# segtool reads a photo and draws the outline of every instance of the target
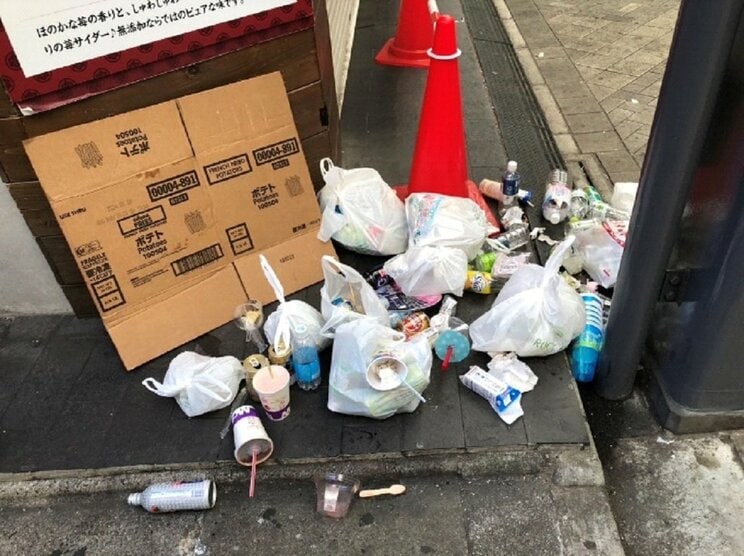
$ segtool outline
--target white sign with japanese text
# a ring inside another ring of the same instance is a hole
[[[0,0],[0,16],[23,71],[27,77],[152,42],[293,3],[298,0],[56,0],[52,1]]]

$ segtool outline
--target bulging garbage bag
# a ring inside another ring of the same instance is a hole
[[[384,271],[393,278],[405,295],[412,296],[425,296],[451,293],[462,297],[465,282],[467,278],[467,256],[461,249],[442,246],[421,246],[410,248],[407,252],[390,259],[384,265]]]
[[[210,357],[187,351],[176,356],[171,362],[162,383],[152,378],[145,379],[142,383],[147,389],[160,396],[175,398],[178,404],[187,416],[193,417],[229,406],[237,394],[240,382],[244,375],[243,368],[239,360],[232,356]]]
[[[570,236],[555,248],[544,267],[529,263],[516,270],[506,283],[488,311],[471,324],[470,331],[473,350],[485,352],[514,352],[521,357],[549,355],[563,350],[583,329],[585,322],[585,313],[581,297],[558,274],[562,261],[575,238]]]
[[[318,237],[322,241],[327,241],[332,238],[351,250],[364,254],[379,255],[390,255],[402,253],[407,248],[408,234],[404,204],[375,169],[369,168],[360,168],[348,170],[334,166],[330,158],[324,158],[320,164],[325,186],[317,193],[322,214],[322,219]]]

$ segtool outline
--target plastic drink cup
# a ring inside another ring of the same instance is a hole
[[[280,421],[286,418],[290,413],[290,374],[284,367],[273,365],[258,370],[253,379],[253,386],[269,419],[276,421]]]
[[[233,426],[234,444],[235,448],[234,457],[240,465],[248,466],[252,465],[253,453],[257,453],[256,462],[261,463],[267,460],[273,452],[273,443],[266,432],[255,408],[250,405],[244,405],[235,409],[231,415],[231,419]]]
[[[360,486],[360,482],[342,474],[329,473],[323,476],[319,476],[315,478],[317,501],[316,509],[320,513],[328,517],[337,518],[341,518],[345,517],[349,509],[351,503]]]

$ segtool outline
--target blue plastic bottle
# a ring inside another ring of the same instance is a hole
[[[317,389],[321,382],[320,365],[317,349],[313,340],[310,336],[307,326],[300,324],[293,327],[292,340],[292,361],[296,378],[297,384],[302,390],[313,390]]]
[[[575,341],[572,352],[572,374],[577,382],[591,382],[594,377],[604,338],[603,315],[603,302],[597,294],[590,291],[581,294],[586,314],[586,323],[583,331]]]

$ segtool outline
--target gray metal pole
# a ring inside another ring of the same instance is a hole
[[[696,0],[683,0],[673,41],[641,176],[637,200],[633,211],[628,238],[615,289],[605,337],[606,343],[600,358],[595,386],[600,395],[609,399],[623,399],[631,394],[637,369],[645,344],[653,312],[676,237],[679,224],[691,187],[701,148],[710,119],[744,4],[739,0],[718,0],[711,2]]]

